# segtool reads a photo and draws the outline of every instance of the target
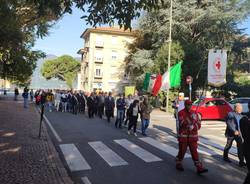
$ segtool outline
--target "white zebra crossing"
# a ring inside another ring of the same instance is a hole
[[[81,154],[74,144],[62,144],[60,145],[59,145],[62,152],[67,163],[69,167],[72,172],[75,171],[88,170],[92,169],[91,168],[87,162]]]
[[[69,167],[71,172],[78,171],[90,170],[91,168],[90,166],[74,144],[61,144],[59,146]],[[125,166],[130,164],[126,161],[109,147],[104,144],[103,142],[99,141],[94,142],[88,142],[88,145],[93,148],[100,157],[111,167],[120,166]],[[142,148],[138,145],[126,139],[113,140],[122,147],[136,156],[147,163],[156,162],[162,161],[162,159],[146,150]],[[138,138],[145,143],[162,151],[174,157],[178,154],[178,149],[173,146],[166,143],[166,141],[171,142],[178,144],[176,137],[165,133],[161,139],[159,140],[149,137]],[[202,154],[210,156],[217,155],[222,155],[224,147],[217,142],[213,142],[209,140],[204,138],[200,138],[198,152]],[[231,149],[234,155],[230,155],[230,159],[237,161],[236,152],[236,147]],[[216,140],[217,139],[221,140],[223,139],[213,135],[209,135]],[[185,158],[190,158],[191,156],[187,152]],[[88,183],[88,181],[85,177],[85,183]]]
[[[166,144],[160,142],[152,138],[148,137],[144,138],[141,138],[139,139],[146,143],[151,145],[152,146],[157,148],[164,152],[173,156],[173,157],[177,156],[178,152],[179,151],[175,148]],[[192,157],[189,155],[191,154],[186,154],[185,157],[186,158]]]
[[[116,143],[120,145],[124,148],[138,157],[148,163],[151,162],[152,162],[162,161],[162,159],[156,156],[142,148],[131,142],[126,139],[121,139],[119,140],[114,140]]]
[[[100,141],[95,141],[97,142],[90,142],[88,143],[102,158],[112,167],[117,166],[128,165],[128,163],[124,160],[117,154],[104,144]]]

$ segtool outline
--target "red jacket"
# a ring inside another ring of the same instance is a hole
[[[188,112],[185,108],[178,113],[177,129],[178,141],[183,142],[189,142],[198,141],[198,131],[201,127],[201,123],[198,117],[198,114],[194,112]]]

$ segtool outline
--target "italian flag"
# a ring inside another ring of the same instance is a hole
[[[143,90],[150,93],[152,92],[152,89],[156,80],[156,75],[154,74],[151,75],[150,73],[147,73],[146,72],[144,81],[143,86]]]
[[[162,84],[161,89],[162,91],[166,91],[171,88],[179,87],[181,83],[181,79],[182,65],[182,61],[180,61],[180,62],[170,68],[170,73],[169,71],[165,72],[163,76],[162,75],[163,80],[162,78]]]

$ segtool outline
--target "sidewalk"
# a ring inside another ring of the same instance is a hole
[[[22,103],[13,101],[13,98],[8,98],[2,97],[0,101],[0,177],[0,183],[3,184],[70,184],[74,183],[70,179],[60,160],[58,155],[48,134],[45,126],[43,126],[42,135],[41,139],[38,138],[39,124],[39,116],[33,105],[29,105],[29,109],[24,109]]]

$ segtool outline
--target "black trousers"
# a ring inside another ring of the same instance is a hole
[[[98,108],[98,114],[101,119],[104,113],[104,105],[99,105]]]
[[[243,148],[243,144],[242,139],[240,136],[235,136],[233,137],[228,137],[227,140],[226,147],[225,145],[224,152],[224,158],[228,158],[228,154],[230,149],[232,146],[234,140],[235,140],[237,144],[237,149],[239,161],[242,162],[240,163],[244,162]]]
[[[134,133],[136,133],[137,123],[138,116],[132,116],[132,118],[131,116],[129,120],[128,131],[130,131],[133,126]]]
[[[105,112],[108,122],[110,122],[110,118],[112,117],[113,110],[105,110]]]
[[[88,107],[88,114],[89,118],[93,118],[94,116],[94,109],[92,107]]]
[[[74,104],[72,108],[72,112],[73,114],[77,114],[78,110],[78,105],[76,104]]]
[[[243,145],[244,156],[246,161],[248,172],[248,173],[245,180],[243,184],[249,184],[250,182],[250,171],[249,173],[250,169],[250,151],[249,149],[250,143],[246,143],[246,141]]]

